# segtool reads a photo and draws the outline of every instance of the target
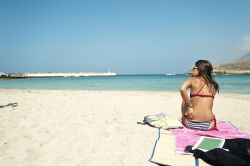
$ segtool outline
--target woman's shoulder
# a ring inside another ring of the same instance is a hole
[[[192,76],[186,79],[189,81],[194,82],[195,82],[201,79],[197,78],[199,77]]]
[[[200,87],[203,83],[204,85],[204,80],[202,78],[194,76],[195,77],[190,77],[189,79],[190,83],[192,86],[193,87]]]
[[[185,82],[187,82],[191,83],[193,78],[191,77],[187,77],[189,78],[186,78]]]
[[[190,77],[190,80],[194,82],[204,82],[204,79],[202,77],[194,76],[195,77]]]
[[[190,76],[192,77],[187,78],[185,82],[186,83],[190,85],[191,86],[195,85],[200,84],[201,80],[201,78],[194,76]]]

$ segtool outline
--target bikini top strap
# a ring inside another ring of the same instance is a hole
[[[200,89],[196,94],[199,94],[205,85],[207,83],[204,83],[202,87]]]

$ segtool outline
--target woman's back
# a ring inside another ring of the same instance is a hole
[[[193,108],[195,115],[195,119],[192,120],[197,121],[207,121],[212,120],[214,116],[212,110],[214,97],[216,92],[215,88],[212,85],[210,90],[209,91],[209,86],[205,83],[204,79],[200,77],[193,77],[191,78],[190,78],[192,83],[190,95]]]

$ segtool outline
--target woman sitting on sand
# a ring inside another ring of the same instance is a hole
[[[188,128],[202,130],[211,130],[216,128],[216,122],[215,117],[212,111],[213,103],[216,92],[219,91],[219,87],[218,83],[214,80],[213,75],[213,68],[210,62],[206,60],[198,60],[193,68],[192,67],[193,72],[192,77],[188,78],[182,85],[180,89],[180,92],[183,100],[182,105],[182,123]],[[190,89],[190,96],[188,95],[187,90]]]

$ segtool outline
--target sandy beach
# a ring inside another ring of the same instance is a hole
[[[157,137],[157,129],[144,125],[138,125],[137,122],[142,120],[144,116],[163,112],[172,118],[180,118],[180,110],[181,98],[178,92],[118,91],[79,91],[67,90],[63,91],[57,90],[16,90],[0,89],[0,105],[5,105],[9,103],[18,103],[18,107],[7,106],[0,109],[0,160],[1,166],[38,166],[42,165],[47,166],[95,166],[99,165],[106,166],[114,165],[119,166],[153,166],[154,164],[148,161],[151,155],[154,144]],[[214,110],[217,119],[229,121],[241,130],[250,132],[250,95],[234,94],[218,94],[215,99]],[[173,165],[181,165],[179,160]],[[185,165],[195,165],[191,161]],[[169,151],[173,152],[175,150],[170,148]]]

